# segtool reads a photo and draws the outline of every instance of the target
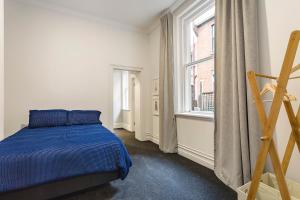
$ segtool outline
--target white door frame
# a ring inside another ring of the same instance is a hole
[[[138,67],[125,66],[123,65],[111,64],[112,68],[112,72],[115,70],[122,70],[127,71],[134,72],[135,76],[135,88],[134,86],[135,92],[134,90],[135,96],[135,100],[134,98],[135,106],[134,104],[135,108],[134,111],[135,111],[134,115],[135,127],[134,126],[135,134],[135,138],[138,140],[142,141],[144,137],[143,136],[141,122],[142,124],[141,118],[142,114],[141,113],[141,76],[142,68]],[[113,117],[112,115],[112,119],[113,121]],[[113,105],[112,108],[113,110]]]
[[[136,76],[135,74],[131,74],[130,78],[131,80],[130,82],[132,90],[130,96],[131,94],[131,112],[132,110],[131,117],[132,118],[131,123],[132,131],[135,132],[135,111],[136,113],[135,106],[135,88]]]

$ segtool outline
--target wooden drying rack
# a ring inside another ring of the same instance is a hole
[[[261,176],[263,172],[268,153],[269,153],[277,180],[281,196],[283,200],[291,200],[285,178],[286,173],[295,144],[296,144],[300,153],[300,105],[296,115],[295,114],[292,107],[291,101],[295,100],[294,96],[287,94],[287,85],[289,80],[300,78],[300,76],[291,77],[290,75],[300,69],[300,64],[293,67],[294,62],[300,38],[300,31],[295,31],[291,33],[286,53],[279,77],[277,77],[256,73],[253,71],[248,72],[248,78],[256,106],[263,134],[261,138],[262,142],[259,153],[247,198],[247,200],[255,200]],[[273,138],[274,131],[282,103],[284,105],[292,130],[285,152],[282,163],[281,164],[276,147]],[[264,107],[262,96],[268,91],[273,92],[274,96],[268,117]],[[256,78],[257,77],[272,79],[277,81],[277,86],[269,84],[265,86],[261,93]]]

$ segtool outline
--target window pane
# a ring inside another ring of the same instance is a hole
[[[189,111],[214,112],[214,59],[212,58],[196,65],[188,66],[186,69],[187,78],[186,76],[186,102],[189,107]]]
[[[212,44],[211,49],[212,47],[212,52],[214,52],[215,46],[215,24],[212,24],[211,27],[212,41],[211,39]]]
[[[214,15],[214,8],[212,8],[202,15],[196,18],[190,23],[189,28],[188,34],[191,34],[185,38],[190,41],[189,42],[189,51],[188,55],[187,62],[188,63],[196,61],[203,59],[205,59],[212,56],[214,52],[213,44],[214,42],[214,22],[215,24]]]

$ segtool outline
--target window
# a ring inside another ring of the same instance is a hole
[[[212,52],[216,51],[214,50],[215,46],[215,24],[212,24],[211,27],[211,41],[212,47],[211,45]]]
[[[181,47],[182,61],[181,66],[184,70],[179,70],[184,73],[182,84],[184,91],[180,93],[184,95],[182,109],[183,107],[183,112],[187,112],[200,114],[213,116],[214,108],[214,64],[215,38],[215,18],[214,20],[215,9],[213,5],[204,7],[203,9],[195,8],[195,10],[188,12],[194,13],[193,15],[183,20],[180,32],[182,32],[182,49]],[[205,2],[211,2],[210,0]]]
[[[129,108],[129,75],[128,71],[122,71],[122,109],[124,110],[128,110]]]

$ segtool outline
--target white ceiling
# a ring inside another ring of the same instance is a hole
[[[59,7],[90,15],[99,18],[114,21],[125,25],[134,27],[140,29],[147,29],[157,18],[163,10],[169,7],[177,1],[175,0],[20,0],[26,3],[27,2],[34,3],[43,4],[54,7]]]

